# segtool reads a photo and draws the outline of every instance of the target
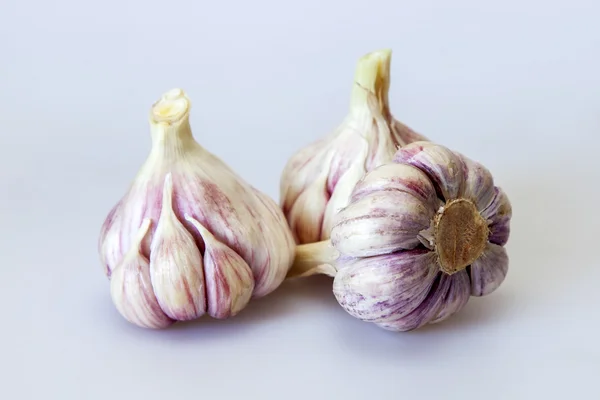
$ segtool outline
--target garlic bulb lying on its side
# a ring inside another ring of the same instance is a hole
[[[390,161],[398,148],[412,142],[426,139],[395,119],[390,112],[388,97],[390,82],[391,50],[380,50],[368,54],[359,59],[356,69],[349,114],[338,128],[328,136],[300,150],[291,157],[283,171],[280,184],[281,205],[298,243],[310,243],[329,238],[334,214],[347,205],[350,193],[357,182],[367,172],[386,162]]]
[[[508,271],[508,257],[504,247],[509,237],[512,208],[506,194],[494,184],[491,174],[485,167],[443,146],[427,142],[415,142],[397,151],[392,162],[379,167],[364,176],[352,191],[350,204],[335,216],[330,240],[299,246],[295,263],[289,277],[323,273],[334,276],[333,291],[339,303],[351,315],[389,330],[404,331],[415,329],[425,324],[442,321],[460,310],[470,297],[490,294],[501,285]]]
[[[124,318],[137,325],[149,328],[163,328],[175,322],[195,319],[206,313],[215,318],[225,318],[236,315],[254,297],[264,296],[276,289],[284,279],[294,257],[295,243],[282,212],[274,201],[248,184],[222,161],[199,145],[193,138],[189,121],[190,101],[181,89],[173,89],[162,96],[151,108],[150,119],[152,142],[151,152],[127,192],[109,213],[102,227],[99,240],[100,257],[110,281],[113,302]]]

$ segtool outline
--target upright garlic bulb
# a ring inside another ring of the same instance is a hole
[[[415,142],[398,150],[392,162],[379,167],[364,176],[352,191],[350,204],[334,217],[331,240],[299,246],[295,265],[290,272],[290,277],[323,273],[334,276],[333,291],[339,303],[351,315],[389,330],[402,331],[415,329],[425,324],[442,321],[460,310],[471,296],[483,296],[491,293],[501,285],[508,271],[508,257],[504,247],[509,237],[512,208],[506,194],[494,184],[491,174],[484,166],[442,146],[428,142]]]
[[[390,82],[391,50],[380,50],[368,54],[359,59],[355,74],[349,113],[340,126],[328,136],[300,150],[291,157],[283,171],[280,185],[281,205],[297,241],[301,243],[310,243],[329,238],[334,214],[347,205],[350,193],[357,182],[365,173],[390,160],[398,148],[415,141],[426,139],[395,119],[390,112],[388,97]]]
[[[99,240],[100,256],[110,282],[112,299],[120,313],[130,322],[146,328],[163,328],[174,322],[195,319],[206,313],[215,318],[226,318],[237,314],[251,298],[265,296],[279,286],[284,279],[295,255],[294,240],[281,211],[274,201],[248,184],[222,161],[199,145],[193,138],[189,120],[190,101],[182,90],[174,89],[164,94],[151,108],[150,118],[152,149],[128,191],[109,213],[102,227]]]

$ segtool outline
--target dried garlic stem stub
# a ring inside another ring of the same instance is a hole
[[[390,161],[398,148],[415,141],[426,140],[425,138],[395,119],[390,111],[388,96],[390,84],[391,50],[381,50],[367,54],[358,60],[351,97],[349,113],[338,128],[328,136],[300,150],[291,157],[283,171],[280,184],[281,205],[298,243],[310,243],[327,239],[333,226],[333,215],[348,204],[350,193],[360,178],[367,172],[386,162]]]
[[[483,296],[491,293],[501,285],[508,271],[508,257],[504,246],[509,238],[512,209],[506,194],[494,184],[491,174],[484,166],[442,146],[428,142],[415,142],[397,151],[392,162],[379,167],[364,176],[352,191],[350,203],[335,217],[330,240],[298,246],[296,260],[288,276],[295,277],[323,273],[334,276],[333,291],[338,301],[346,311],[357,318],[374,323],[383,328],[395,331],[406,331],[444,320],[461,309],[471,296]]]
[[[112,299],[119,313],[131,323],[148,328],[164,328],[177,321],[192,320],[207,314],[215,318],[228,318],[240,312],[253,297],[265,296],[278,287],[285,278],[295,254],[295,242],[284,216],[276,202],[247,183],[222,161],[199,145],[193,137],[189,121],[190,101],[182,89],[173,89],[162,96],[151,108],[150,121],[152,144],[150,154],[125,194],[109,213],[101,229],[99,244],[100,258],[110,282]]]

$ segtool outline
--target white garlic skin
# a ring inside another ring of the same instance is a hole
[[[285,278],[295,254],[294,238],[277,203],[247,183],[221,160],[203,148],[194,140],[189,123],[189,100],[183,90],[175,89],[166,93],[152,107],[150,118],[152,137],[152,150],[126,193],[109,213],[101,229],[99,240],[100,258],[109,279],[116,273],[126,255],[139,247],[139,257],[149,263],[135,267],[151,278],[152,283],[145,294],[146,298],[156,298],[164,316],[147,323],[148,318],[130,318],[131,313],[122,311],[131,305],[116,304],[122,301],[122,296],[112,297],[122,315],[131,322],[144,327],[159,328],[167,326],[165,321],[188,320],[208,314],[216,318],[226,318],[237,314],[252,297],[262,297],[276,289]],[[140,239],[139,230],[145,220],[150,222],[147,231]],[[143,303],[135,309],[149,309]],[[135,300],[128,297],[128,304]]]
[[[386,162],[390,161],[398,148],[415,141],[421,141],[427,139],[393,117],[388,107],[389,77],[391,50],[381,50],[367,54],[360,59],[357,66],[349,114],[335,131],[326,137],[311,144],[295,153],[289,160],[282,173],[280,188],[281,205],[297,242],[301,244],[315,242],[329,238],[334,215],[348,204],[348,199],[355,185],[365,173]]]

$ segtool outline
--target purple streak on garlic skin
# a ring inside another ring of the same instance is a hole
[[[251,270],[244,260],[234,251],[227,246],[217,241],[213,235],[197,221],[190,216],[186,216],[187,221],[193,224],[204,240],[205,245],[204,260],[204,271],[207,283],[206,291],[208,306],[208,314],[217,319],[221,319],[234,316],[242,310],[250,300],[254,289],[254,279]]]
[[[507,275],[509,262],[507,253],[503,247],[489,243],[483,255],[471,265],[471,295],[476,296],[483,296],[491,293],[501,285]]]
[[[161,307],[167,315],[173,319],[182,321],[195,319],[203,315],[206,310],[205,284],[202,259],[193,237],[178,219],[173,212],[172,206],[173,186],[171,175],[169,173],[165,179],[163,197],[163,207],[154,236],[152,240],[150,255],[150,275],[155,294]]]
[[[413,196],[407,193],[398,191],[390,191],[383,193],[373,193],[351,204],[337,214],[331,234],[332,244],[342,253],[356,257],[365,257],[389,253],[402,249],[412,249],[421,243],[418,237],[419,232],[427,228],[434,215],[434,211],[428,208]]]
[[[441,205],[437,197],[435,188],[432,184],[427,175],[418,169],[408,165],[398,164],[385,164],[373,170],[359,181],[352,192],[351,203],[355,202],[372,193],[380,193],[383,191],[395,191],[408,193],[420,201],[425,203],[429,206],[437,209]]]
[[[353,316],[393,331],[404,331],[416,329],[426,324],[440,322],[463,309],[470,296],[485,296],[496,290],[505,279],[508,269],[508,256],[503,246],[508,240],[512,210],[506,194],[494,184],[491,174],[484,166],[440,145],[426,142],[416,142],[399,149],[394,158],[395,163],[382,166],[366,174],[356,186],[350,197],[350,204],[337,214],[330,242],[342,255],[336,262],[338,272],[334,281],[334,292],[341,305]],[[430,258],[419,267],[432,274],[420,277],[415,271],[414,264],[407,266],[402,263],[414,256]]]
[[[135,181],[131,186],[127,193],[112,210],[102,227],[99,239],[99,250],[101,261],[104,266],[106,274],[110,277],[111,271],[120,261],[128,250],[133,244],[133,240],[143,220],[148,219],[152,221],[157,221],[162,207],[162,185],[144,181],[139,182]],[[149,245],[157,224],[153,224],[141,245],[141,252],[145,257],[149,258]]]
[[[464,174],[465,168],[462,157],[454,153],[448,149],[430,142],[414,142],[409,148],[399,149],[392,160],[396,163],[411,165],[423,171],[429,176],[433,183],[440,191],[444,199],[450,199],[457,198],[464,191]]]
[[[504,246],[508,241],[510,233],[510,221],[512,217],[512,207],[510,202],[504,191],[499,188],[495,188],[495,192],[494,197],[490,205],[486,209],[482,211],[482,216],[490,222],[490,232],[489,241],[500,246]]]
[[[111,210],[105,220],[101,228],[98,243],[98,250],[104,269],[106,276],[110,279],[113,272],[109,266],[118,264],[118,260],[122,258],[124,253],[121,247],[121,242],[117,234],[117,238],[109,241],[116,244],[112,249],[106,250],[103,248],[109,234],[111,227],[117,222],[120,217],[119,211],[121,204],[120,200]],[[115,231],[111,234],[115,235]]]
[[[465,177],[465,184],[463,196],[473,201],[479,210],[484,210],[492,201],[495,195],[495,191],[493,178],[489,170],[482,165],[471,160],[461,155],[465,169],[464,173]]]
[[[142,327],[157,329],[166,327],[174,323],[162,310],[153,291],[149,270],[149,260],[140,253],[140,245],[150,226],[151,220],[145,219],[142,224],[134,240],[134,245],[112,272],[111,282],[110,286],[112,299],[117,309],[125,319],[132,323]]]
[[[470,293],[470,281],[469,276],[466,270],[464,270],[450,276],[442,274],[451,279],[449,280],[451,281],[449,290],[445,294],[442,304],[439,308],[436,316],[431,319],[430,323],[438,323],[448,318],[461,310],[465,306],[469,299]]]
[[[359,259],[344,268],[339,270],[334,279],[333,291],[339,303],[352,315],[363,320],[373,322],[383,322],[409,313],[417,307],[427,295],[429,286],[433,283],[437,272],[433,255],[425,250],[412,250],[394,254]]]
[[[510,222],[509,218],[504,218],[500,222],[490,225],[490,235],[488,239],[491,243],[498,245],[503,246],[507,243],[510,235]]]
[[[438,310],[442,305],[444,298],[450,287],[452,277],[438,273],[425,299],[412,311],[406,315],[390,319],[384,322],[376,322],[377,325],[383,329],[395,331],[409,331],[420,327],[428,323],[437,315]]]
[[[436,281],[431,287],[427,296],[423,302],[409,314],[377,325],[385,329],[395,331],[408,331],[416,329],[428,324],[440,322],[444,320],[462,309],[468,300],[470,292],[469,279],[468,275],[464,270],[451,276],[440,272],[436,275]]]

